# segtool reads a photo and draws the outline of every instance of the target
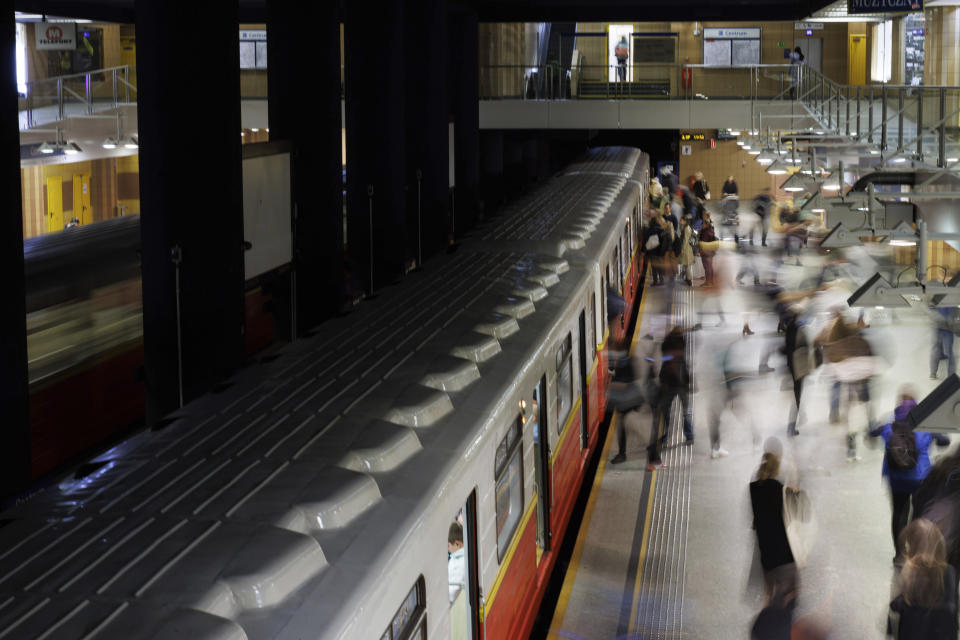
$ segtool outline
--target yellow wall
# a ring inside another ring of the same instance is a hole
[[[709,138],[715,134],[717,130],[693,130],[705,133],[708,139],[704,141],[683,142],[692,146],[692,155],[679,157],[679,179],[681,184],[689,186],[688,177],[699,171],[703,172],[711,191],[712,199],[720,199],[723,184],[728,175],[733,175],[737,183],[741,200],[751,199],[765,188],[771,188],[771,194],[779,200],[789,199],[789,194],[775,190],[785,180],[787,176],[772,176],[747,153],[741,150],[735,141],[717,141],[716,148],[710,149]]]
[[[67,222],[73,217],[84,217],[80,210],[74,183],[75,175],[89,175],[88,190],[89,207],[84,222],[94,222],[115,217],[121,213],[118,205],[126,205],[126,213],[140,213],[138,156],[129,156],[73,163],[53,164],[26,167],[21,169],[22,209],[24,237],[28,238],[48,232],[47,211],[48,203],[47,178],[57,178],[61,179],[60,197],[63,208],[63,223]]]

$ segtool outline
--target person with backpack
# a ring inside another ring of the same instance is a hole
[[[623,35],[615,47],[615,55],[617,62],[617,71],[620,82],[625,82],[627,74],[627,62],[629,55],[629,46],[626,35]]]
[[[692,445],[694,441],[694,433],[692,423],[692,406],[689,400],[689,389],[691,378],[686,359],[686,346],[685,329],[681,327],[674,327],[663,340],[661,347],[662,357],[659,373],[659,387],[654,414],[650,445],[648,447],[648,470],[653,470],[663,465],[660,458],[660,448],[667,440],[673,399],[678,398],[682,417],[682,428],[686,443]]]
[[[912,496],[930,472],[931,466],[929,455],[929,447],[934,441],[939,446],[944,447],[949,445],[949,439],[946,435],[914,431],[912,426],[907,420],[908,413],[917,405],[914,392],[908,388],[903,388],[898,395],[898,403],[894,411],[893,421],[868,432],[871,437],[882,437],[886,445],[882,473],[888,480],[890,488],[892,504],[892,532],[895,549],[894,565],[902,565],[903,551],[899,546],[900,534],[908,523]]]
[[[680,276],[687,286],[692,286],[692,281],[690,271],[692,266],[695,262],[695,252],[696,238],[690,225],[691,219],[689,215],[684,215],[680,221],[680,230],[678,234],[676,252],[680,269]]]

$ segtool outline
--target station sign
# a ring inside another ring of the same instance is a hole
[[[69,23],[36,22],[35,27],[36,50],[73,50],[77,48],[76,31],[76,23]]]
[[[267,37],[266,30],[258,29],[254,30],[239,30],[239,39],[242,41],[266,41]]]
[[[915,12],[923,10],[923,0],[847,0],[847,14],[879,13],[892,12]]]
[[[680,136],[680,140],[685,142],[690,141],[702,141],[706,140],[706,134],[702,133],[681,132]]]
[[[761,28],[704,28],[703,33],[704,39],[759,39],[761,36]]]
[[[824,23],[820,22],[795,22],[795,30],[809,31],[824,30]]]

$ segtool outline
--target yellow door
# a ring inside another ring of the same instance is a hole
[[[90,182],[90,175],[85,173],[73,174],[73,216],[76,217],[81,225],[85,225],[93,222],[93,217],[91,205]]]
[[[47,205],[47,232],[54,232],[64,230],[63,210],[62,181],[62,177],[58,176],[46,177]]]
[[[862,34],[849,36],[848,57],[848,83],[852,85],[863,85],[866,81],[866,36]]]

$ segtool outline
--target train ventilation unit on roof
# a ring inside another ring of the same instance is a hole
[[[429,364],[430,372],[421,380],[421,384],[432,389],[448,392],[460,391],[476,380],[480,379],[480,374],[476,364],[470,360],[444,355]],[[508,319],[516,324],[516,320]]]
[[[395,424],[418,428],[430,426],[453,410],[453,406],[448,395],[442,392],[418,385],[412,385],[405,388],[394,402],[393,408],[385,415],[384,419]]]
[[[349,452],[339,461],[338,466],[355,471],[378,473],[391,471],[421,450],[422,446],[416,434],[412,429],[376,419],[366,426],[351,446]]]
[[[478,363],[487,361],[502,351],[498,340],[490,336],[475,333],[462,337],[463,341],[451,350],[451,355]]]
[[[531,315],[535,312],[535,305],[530,301],[525,299],[512,297],[508,297],[501,303],[494,307],[495,312],[510,316],[519,320]]]

